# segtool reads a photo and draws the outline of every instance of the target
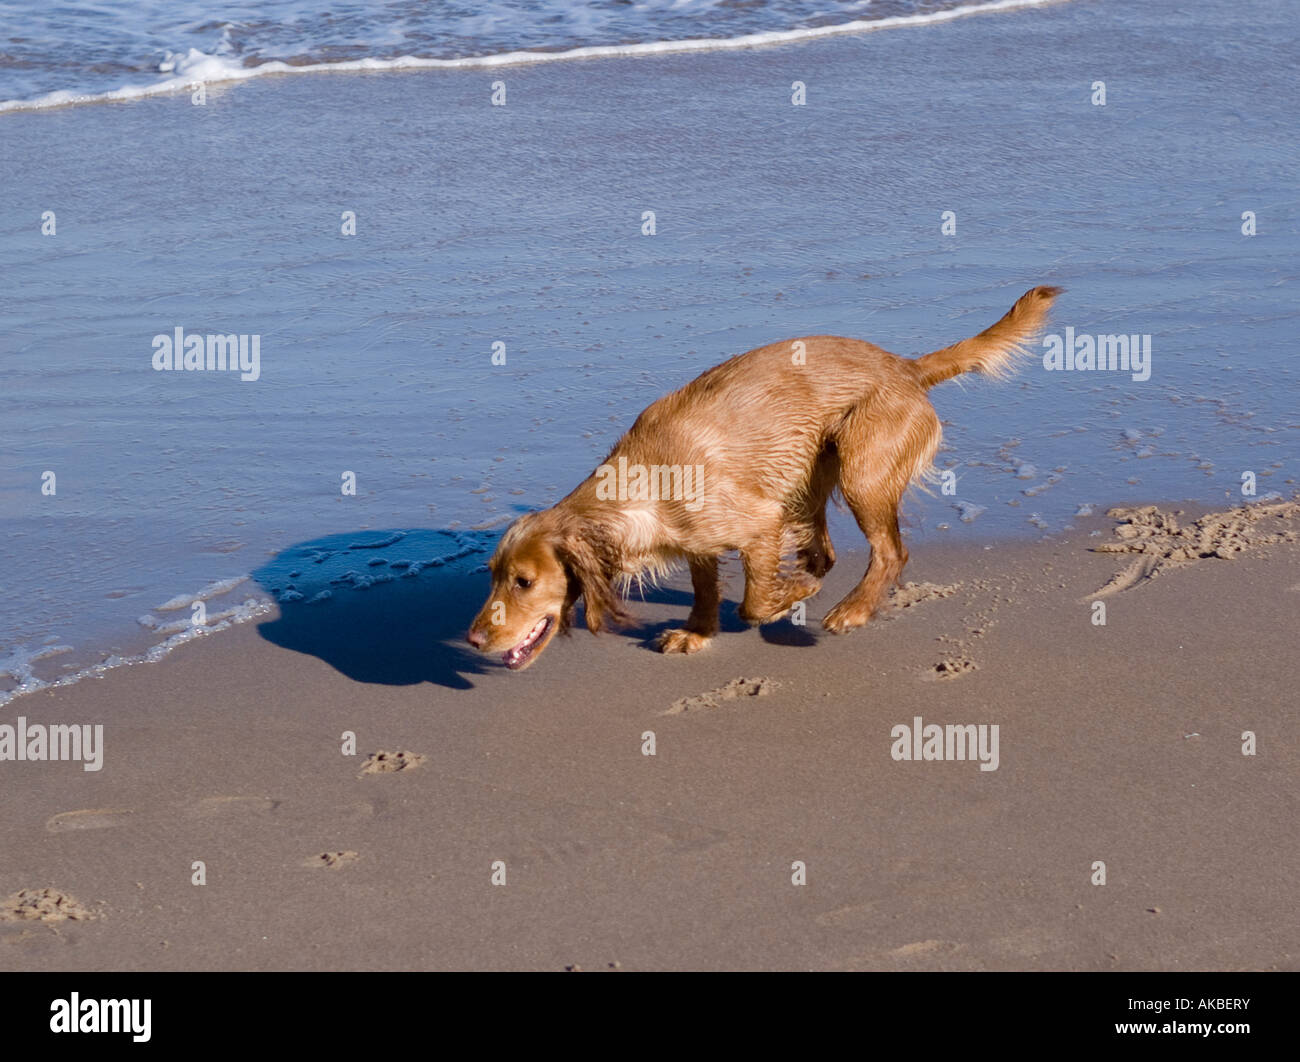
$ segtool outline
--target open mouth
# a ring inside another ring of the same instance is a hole
[[[529,660],[537,645],[550,630],[553,623],[552,617],[546,616],[536,624],[532,630],[523,641],[503,654],[502,660],[506,667],[513,670],[523,667]]]

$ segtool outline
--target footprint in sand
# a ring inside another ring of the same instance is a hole
[[[930,601],[952,597],[963,589],[963,583],[959,582],[943,585],[926,582],[918,583],[910,582],[892,590],[888,600],[891,611],[897,612]]]
[[[336,869],[343,869],[359,860],[359,854],[354,851],[339,851],[335,852],[325,852],[305,860],[303,865],[309,867]]]
[[[695,711],[713,709],[725,702],[737,699],[767,696],[779,688],[781,684],[771,678],[760,677],[751,679],[747,678],[737,678],[716,689],[700,694],[683,698],[673,703],[663,715],[674,715]]]
[[[84,809],[59,813],[47,820],[45,827],[51,833],[117,827],[144,820],[159,820],[167,817],[168,812],[158,809],[148,809],[142,814],[130,809]],[[191,817],[208,818],[236,815],[242,817],[267,815],[277,810],[282,802],[269,798],[219,795],[203,798],[186,808],[184,813]]]
[[[924,673],[923,677],[932,680],[951,680],[978,670],[978,665],[967,655],[963,654],[942,660],[931,669]]]
[[[326,808],[304,802],[297,805],[273,798],[260,796],[213,795],[189,804],[179,812],[184,817],[227,822],[233,826],[263,820],[269,823],[316,822],[324,815],[336,823],[352,823],[372,818],[386,809],[388,802],[381,798],[354,801],[347,804]],[[175,815],[164,809],[144,809],[141,813],[132,809],[100,808],[75,810],[58,813],[45,821],[45,828],[50,834],[121,827],[128,825],[152,824],[155,829],[163,826]]]
[[[85,921],[94,920],[98,915],[71,896],[56,889],[46,887],[42,889],[25,889],[11,895],[0,902],[0,922],[40,921],[46,924],[70,920]]]
[[[425,761],[426,756],[403,750],[393,751],[379,750],[370,755],[363,764],[357,777],[373,774],[391,773],[414,769]]]
[[[77,830],[84,830],[110,828],[127,824],[134,812],[128,809],[84,809],[59,813],[46,820],[45,827],[48,832],[55,833]]]

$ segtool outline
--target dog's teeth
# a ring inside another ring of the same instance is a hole
[[[504,653],[502,659],[506,665],[512,666],[520,663],[529,656],[535,644],[549,627],[551,621],[550,617],[543,617],[521,643]]]

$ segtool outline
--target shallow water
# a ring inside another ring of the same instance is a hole
[[[1045,372],[1039,349],[1013,382],[946,384],[931,394],[948,427],[939,465],[957,473],[956,495],[917,496],[907,507],[914,540],[959,542],[1062,530],[1084,506],[1153,499],[1241,500],[1242,472],[1255,473],[1258,496],[1292,492],[1297,471],[1295,37],[1295,23],[1275,4],[1203,4],[1194,12],[1103,3],[1062,5],[766,49],[465,70],[272,78],[209,87],[203,107],[181,94],[124,103],[0,115],[0,277],[0,525],[5,533],[0,659],[12,653],[8,686],[158,644],[175,598],[205,592],[210,614],[265,598],[249,583],[207,594],[300,543],[373,529],[429,529],[463,567],[482,563],[453,536],[473,531],[482,548],[515,513],[554,502],[587,474],[645,405],[729,355],[780,338],[827,332],[865,338],[904,355],[929,350],[987,327],[1034,283],[1064,285],[1054,329],[1152,336],[1152,374]],[[260,374],[154,371],[154,339],[175,330],[260,336]],[[836,543],[859,544],[852,522],[836,516]],[[490,105],[491,82],[506,80],[507,106]],[[807,84],[808,106],[791,106],[792,81]],[[1107,106],[1089,102],[1096,79],[1107,81]],[[356,212],[357,236],[341,234],[343,211]],[[1241,234],[1245,210],[1257,213],[1257,236]],[[643,211],[656,212],[656,235],[641,235]],[[43,212],[55,213],[56,235],[40,234]],[[57,494],[41,494],[43,473],[55,472]],[[956,212],[956,235],[939,229],[946,210]],[[505,343],[506,364],[492,365],[493,342]],[[29,669],[32,655],[70,645]]]

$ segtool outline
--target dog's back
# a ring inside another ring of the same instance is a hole
[[[909,480],[924,473],[939,443],[939,423],[925,395],[930,386],[970,370],[996,376],[1006,373],[1023,344],[1041,328],[1058,288],[1040,287],[1027,292],[1000,321],[977,336],[915,359],[903,359],[869,342],[838,336],[809,336],[775,343],[732,357],[646,408],[611,454],[648,464],[702,463],[716,477],[736,469],[746,480],[755,481],[765,495],[785,497],[805,489],[819,456],[848,429],[871,432],[873,420],[886,433],[906,435],[915,459],[909,462]]]

